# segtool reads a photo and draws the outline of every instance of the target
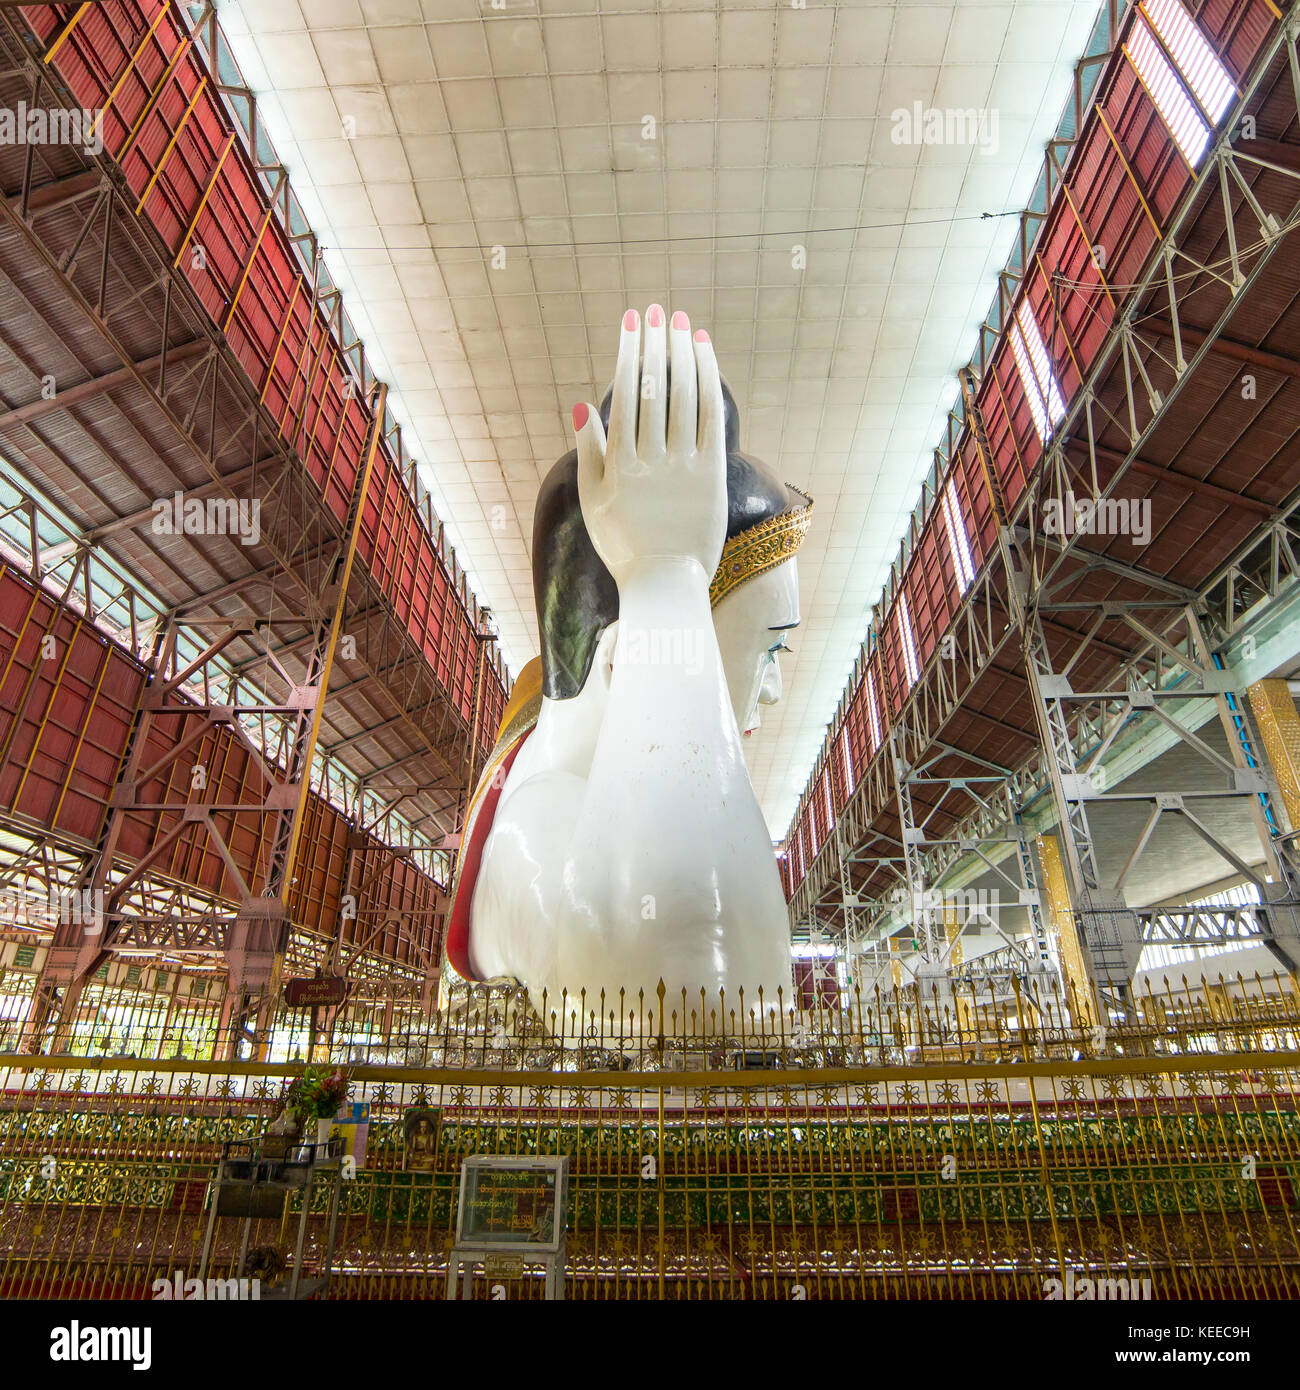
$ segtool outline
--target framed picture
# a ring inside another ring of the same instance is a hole
[[[403,1117],[403,1168],[408,1171],[432,1171],[435,1165],[441,1120],[440,1110],[432,1107],[414,1107],[407,1110]]]
[[[354,1163],[354,1171],[364,1168],[370,1121],[370,1102],[346,1102],[339,1110],[331,1130],[331,1139],[341,1139],[344,1157],[350,1155]]]
[[[568,1156],[532,1156],[470,1155],[462,1163],[455,1244],[477,1246],[524,1246],[548,1252],[557,1252],[564,1237],[567,1202]]]

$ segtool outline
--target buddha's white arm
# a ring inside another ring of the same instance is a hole
[[[789,981],[784,902],[766,828],[749,780],[712,620],[708,590],[726,535],[724,416],[718,369],[706,334],[693,341],[683,315],[672,329],[673,401],[664,400],[665,332],[662,323],[647,325],[644,370],[638,369],[639,324],[630,313],[622,332],[608,443],[594,409],[577,410],[581,505],[594,545],[619,584],[620,620],[608,700],[563,870],[556,961],[561,983],[649,986],[663,973],[668,987],[745,984],[751,1001],[757,986]]]

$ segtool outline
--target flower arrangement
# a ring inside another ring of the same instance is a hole
[[[341,1068],[327,1074],[324,1069],[308,1066],[300,1077],[295,1078],[286,1092],[286,1104],[304,1118],[324,1118],[334,1116],[347,1097],[348,1084]]]

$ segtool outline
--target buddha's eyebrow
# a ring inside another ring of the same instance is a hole
[[[799,626],[802,619],[797,619],[782,625],[778,625],[770,626],[768,630],[773,632],[790,630]]]

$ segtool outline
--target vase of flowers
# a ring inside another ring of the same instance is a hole
[[[316,1143],[322,1146],[327,1143],[335,1115],[347,1096],[347,1081],[341,1069],[326,1072],[324,1068],[309,1067],[291,1083],[286,1096],[287,1105],[302,1117],[304,1124],[313,1119],[316,1123]]]

